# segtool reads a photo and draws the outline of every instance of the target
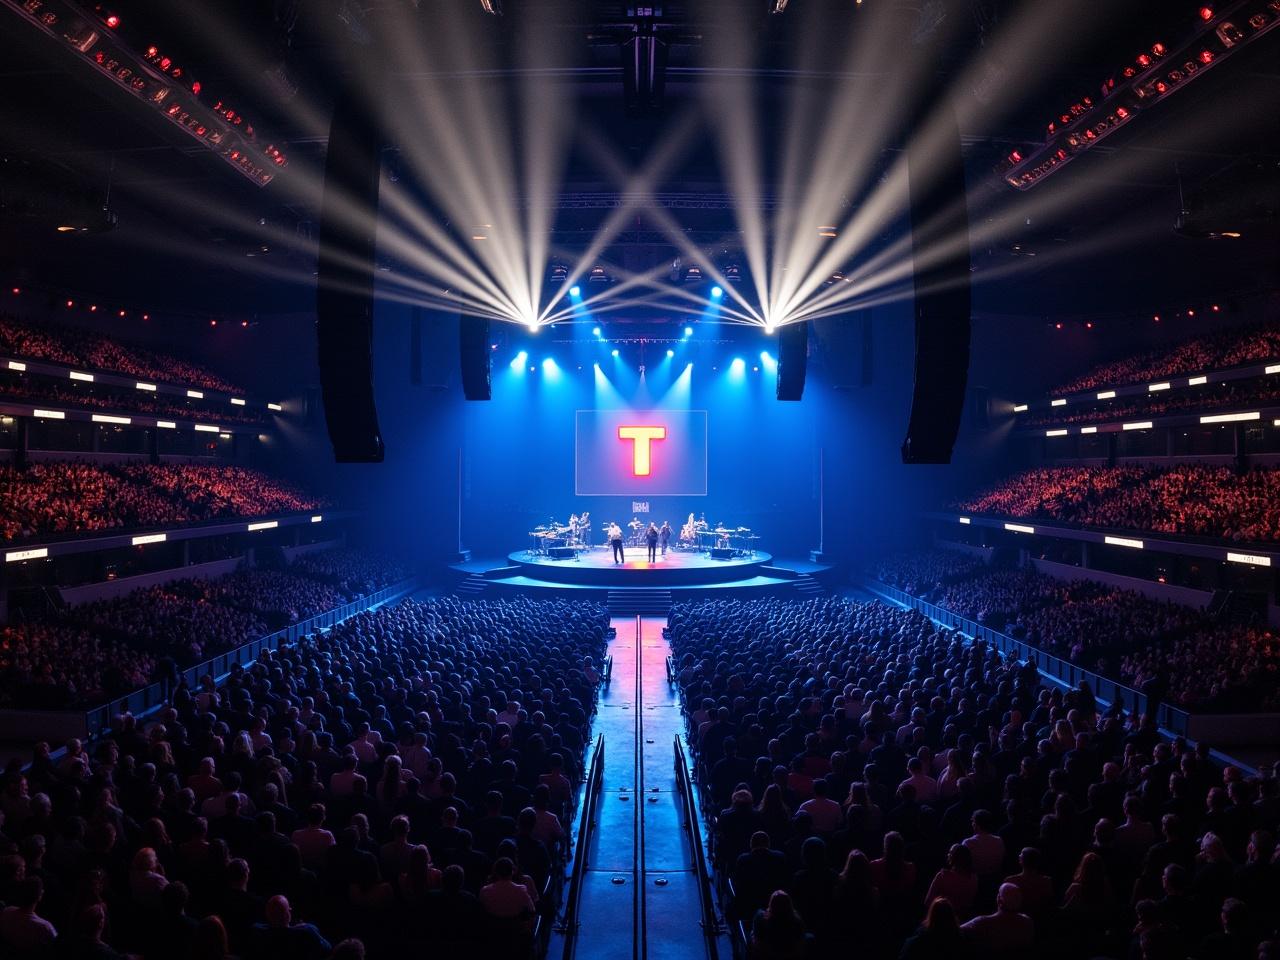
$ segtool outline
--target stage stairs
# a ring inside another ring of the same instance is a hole
[[[611,616],[660,615],[664,616],[669,612],[672,602],[672,594],[670,589],[649,588],[630,588],[622,590],[608,590],[607,605]]]
[[[453,592],[459,597],[465,599],[475,599],[487,594],[488,584],[484,576],[476,574],[470,574],[454,587]]]
[[[792,582],[796,592],[804,599],[823,597],[827,596],[828,592],[814,577],[807,573],[798,573],[796,577]]]

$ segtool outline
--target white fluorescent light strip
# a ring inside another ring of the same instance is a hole
[[[61,411],[42,409],[37,408],[33,410],[33,416],[39,418],[65,420],[66,414]]]
[[[1031,534],[1035,534],[1035,527],[1005,522],[1003,526],[1007,531]]]
[[[241,398],[234,398],[230,398],[230,403],[234,405],[243,406],[247,405],[245,399]]]
[[[211,432],[216,433],[221,430],[217,426],[202,424],[197,424],[193,427],[196,431],[205,432]]]
[[[1113,390],[1098,392],[1096,396],[1098,400],[1112,399],[1116,397],[1116,391]]]
[[[24,561],[23,560],[44,558],[48,556],[48,548],[35,548],[37,549],[20,550],[7,552],[5,555],[6,562]]]
[[[70,371],[69,374],[70,379],[79,381],[90,382],[94,382],[95,378],[94,374],[75,371]]]
[[[1053,437],[1064,436],[1068,434],[1068,429],[1052,429],[1046,431],[1046,437]]]
[[[1193,377],[1188,379],[1188,385],[1191,386],[1207,384],[1208,380],[1207,376],[1201,375],[1202,376]]]
[[[1274,374],[1280,373],[1280,364],[1275,364],[1265,366],[1264,373],[1269,375]]]
[[[247,526],[247,530],[251,532],[269,529],[273,529],[278,527],[278,521],[271,521],[249,523]]]
[[[1122,429],[1126,431],[1131,430],[1138,430],[1151,429],[1153,425],[1152,421],[1142,421],[1140,422],[1136,422],[1126,423],[1122,425]]]
[[[1028,404],[1016,404],[1013,409],[1015,413],[1027,412],[1028,408]]]
[[[167,540],[167,533],[160,533],[156,534],[134,536],[131,541],[132,545],[140,545],[163,542]]]
[[[1095,434],[1098,432],[1098,428],[1095,426],[1090,426],[1086,427],[1082,427],[1080,432],[1083,434]]]
[[[959,517],[959,524],[970,525],[972,520],[968,517]]]
[[[204,397],[204,392],[195,390],[189,389],[186,391],[186,395],[188,398],[203,399]]]
[[[283,410],[282,404],[274,403],[268,403],[267,405],[268,409],[278,412]]]
[[[1141,540],[1110,536],[1105,536],[1103,541],[1107,544],[1136,549],[1144,549],[1144,541]]]
[[[93,414],[91,418],[92,422],[98,423],[117,424],[127,425],[131,423],[131,418],[101,414]]]
[[[1260,412],[1249,412],[1243,413],[1202,416],[1199,420],[1200,424],[1205,424],[1235,422],[1252,421],[1259,420],[1261,416]]]
[[[157,386],[156,384],[141,382],[135,382],[135,389],[142,391],[155,392],[157,391]]]
[[[28,368],[25,363],[18,361],[10,360],[8,363],[8,369],[16,371],[24,371]]]
[[[1272,563],[1270,556],[1253,555],[1230,552],[1225,556],[1229,562],[1258,566],[1270,567]]]
[[[1068,401],[1064,398],[1059,398],[1051,401],[1051,407],[1058,407],[1065,406]]]
[[[1158,392],[1171,389],[1171,382],[1163,382],[1159,383],[1155,383],[1148,385],[1148,392]]]
[[[171,421],[157,420],[156,425],[157,428],[172,429],[176,429],[176,423]]]

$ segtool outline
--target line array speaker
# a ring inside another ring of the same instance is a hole
[[[922,147],[919,137],[911,137],[907,149],[912,237],[915,326],[915,360],[913,396],[907,434],[902,446],[903,463],[950,464],[964,405],[971,342],[970,291],[970,265],[965,179],[959,132],[951,104],[942,101],[936,107],[946,126],[945,134]]]
[[[809,333],[807,321],[781,325],[778,335],[778,346],[779,354],[777,372],[776,396],[779,401],[798,401],[802,399],[806,380]]]
[[[459,320],[459,342],[462,383],[465,399],[473,401],[487,401],[491,399],[491,351],[489,345],[489,321],[460,315]]]
[[[328,432],[337,462],[382,462],[384,453],[373,390],[373,308],[375,240],[381,151],[378,132],[368,110],[347,95],[338,99],[331,121],[320,216],[316,327],[321,390]]]

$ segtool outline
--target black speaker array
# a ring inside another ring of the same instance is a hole
[[[914,266],[915,354],[913,398],[907,434],[902,446],[903,463],[950,464],[964,405],[970,350],[970,268],[965,178],[959,133],[951,105],[941,100],[935,107],[947,127],[946,134],[925,151],[910,130],[907,151]]]
[[[809,331],[807,322],[798,322],[783,325],[779,330],[778,339],[779,355],[777,373],[776,396],[779,401],[798,401],[802,399],[806,380]]]
[[[491,399],[491,352],[489,344],[489,321],[474,317],[459,316],[459,337],[461,372],[464,395],[468,401],[487,401]]]
[[[331,120],[319,230],[318,288],[316,321],[321,392],[328,431],[337,462],[381,462],[385,454],[374,400],[372,355],[374,267],[381,143],[368,109],[347,96],[338,100]]]

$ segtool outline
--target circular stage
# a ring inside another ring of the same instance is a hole
[[[752,577],[773,560],[772,555],[759,551],[751,556],[720,560],[701,553],[669,550],[665,556],[652,563],[647,560],[647,549],[643,547],[626,547],[624,564],[615,563],[610,549],[598,547],[578,554],[578,558],[556,559],[520,551],[508,554],[508,561],[530,579],[556,583],[586,585],[617,589],[635,587],[670,587],[726,583]]]

